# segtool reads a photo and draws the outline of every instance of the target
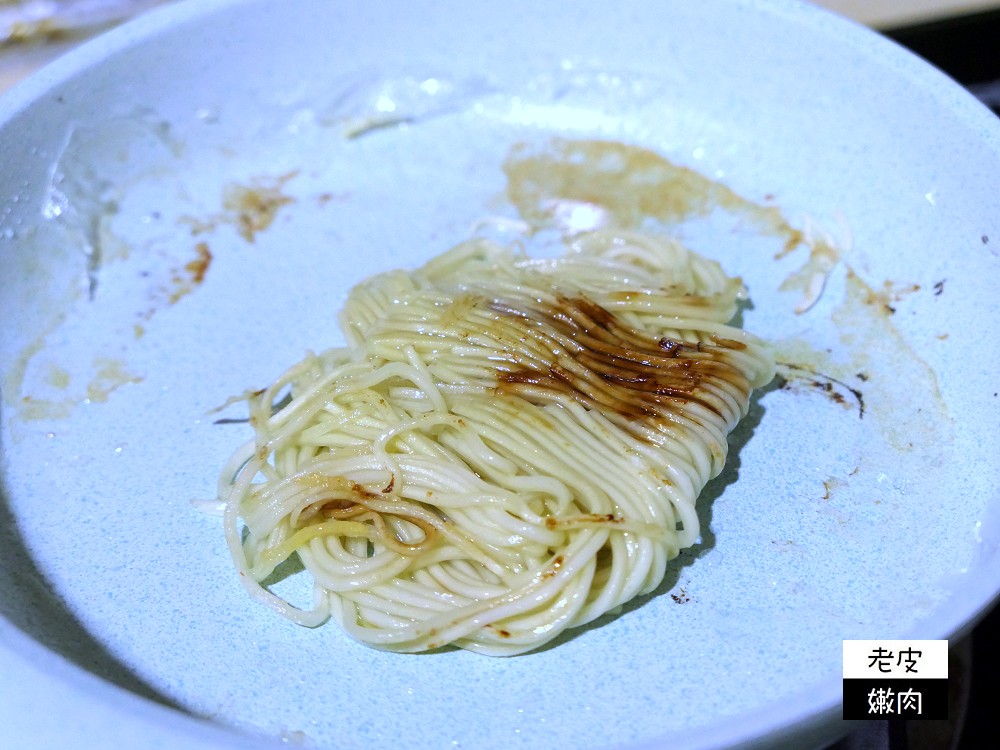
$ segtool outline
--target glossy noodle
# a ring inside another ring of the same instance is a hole
[[[268,388],[248,398],[254,438],[232,456],[219,481],[226,534],[232,556],[250,593],[296,623],[314,627],[332,617],[355,639],[381,649],[419,652],[448,644],[486,654],[511,655],[538,648],[569,628],[580,626],[657,587],[671,559],[700,536],[695,500],[726,460],[728,433],[746,412],[751,390],[768,382],[774,373],[770,350],[757,338],[729,325],[745,292],[740,281],[669,238],[639,233],[600,231],[577,237],[559,259],[536,259],[484,239],[469,240],[413,272],[393,271],[369,279],[352,290],[340,317],[347,346],[306,357]],[[314,582],[311,608],[295,607],[261,584],[295,554]]]

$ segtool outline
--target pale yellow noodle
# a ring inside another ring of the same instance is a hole
[[[379,648],[413,652],[451,645],[493,655],[510,655],[533,649],[658,587],[670,560],[699,537],[696,501],[706,482],[721,471],[727,454],[726,436],[748,409],[750,391],[771,380],[774,365],[768,347],[752,335],[727,325],[746,294],[738,279],[669,238],[644,233],[604,230],[576,237],[562,258],[538,260],[485,240],[468,240],[412,273],[392,270],[354,288],[339,318],[348,347],[306,357],[265,390],[248,396],[254,439],[233,453],[218,482],[227,542],[248,592],[295,622],[314,627],[332,616],[352,637]],[[292,606],[260,583],[295,554],[314,581],[314,602],[308,611]]]

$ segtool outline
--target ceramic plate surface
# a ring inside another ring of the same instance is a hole
[[[753,742],[809,748],[838,735],[842,640],[857,638],[950,638],[963,633],[1000,590],[997,287],[1000,277],[1000,124],[947,78],[868,31],[798,3],[727,0],[668,4],[259,2],[187,2],[152,13],[85,46],[7,94],[0,104],[0,355],[3,376],[0,553],[0,711],[22,748],[77,744],[161,747],[289,746],[353,748],[726,747]],[[350,285],[379,270],[415,267],[470,235],[485,217],[502,236],[546,253],[560,231],[589,216],[565,182],[528,207],[516,159],[527,151],[549,161],[552,175],[578,166],[588,176],[593,204],[639,206],[635,219],[671,232],[745,281],[751,299],[739,322],[775,343],[780,376],[755,396],[749,416],[731,436],[730,463],[701,497],[702,541],[675,561],[657,592],[537,653],[502,660],[454,650],[420,656],[383,653],[355,644],[333,624],[313,630],[293,626],[244,595],[226,550],[219,519],[193,509],[192,500],[212,499],[221,464],[249,434],[238,405],[213,414],[229,397],[267,384],[306,353],[338,344],[337,311]],[[548,214],[549,228],[522,236],[513,228],[535,209]]]

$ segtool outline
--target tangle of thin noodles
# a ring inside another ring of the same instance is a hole
[[[747,411],[750,392],[773,377],[773,358],[761,340],[728,325],[745,291],[717,265],[664,237],[610,230],[578,236],[563,258],[536,260],[482,239],[466,242],[411,273],[396,271],[374,277],[353,289],[340,316],[348,347],[306,357],[266,389],[248,397],[255,438],[235,453],[221,474],[219,491],[228,546],[249,592],[295,622],[313,627],[332,617],[354,638],[380,648],[416,652],[449,644],[487,654],[506,655],[528,651],[657,587],[670,560],[699,537],[696,497],[725,464],[728,433]],[[295,554],[315,581],[313,609],[297,609],[260,583]]]

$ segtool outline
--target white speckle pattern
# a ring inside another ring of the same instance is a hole
[[[838,734],[842,639],[947,637],[961,630],[1000,589],[996,375],[998,278],[1000,126],[989,112],[942,75],[874,34],[800,3],[745,0],[608,5],[415,1],[397,4],[209,0],[165,7],[84,46],[0,98],[0,420],[0,723],[21,748],[69,746],[82,726],[101,746],[370,748],[729,747],[756,740],[799,748]],[[305,352],[336,344],[334,316],[350,283],[391,266],[413,267],[458,241],[482,217],[519,218],[503,200],[502,160],[513,142],[551,136],[616,138],[654,149],[801,223],[807,214],[826,227],[843,217],[853,237],[815,306],[800,316],[780,286],[802,259],[779,256],[783,241],[720,211],[679,226],[685,242],[743,278],[751,294],[742,325],[776,341],[780,359],[802,366],[764,391],[734,435],[730,465],[701,498],[702,542],[676,559],[660,591],[536,653],[500,660],[454,651],[414,656],[380,653],[349,641],[337,628],[299,629],[247,599],[234,575],[217,518],[192,510],[191,500],[212,500],[217,469],[248,431],[208,412],[242,390],[265,384]],[[401,79],[430,82],[421,93],[452,92],[446,104],[374,122],[344,139],[344,106]],[[271,210],[250,243],[223,197],[232,185],[268,185]],[[67,201],[43,216],[55,179]],[[202,719],[133,696],[154,695]]]

